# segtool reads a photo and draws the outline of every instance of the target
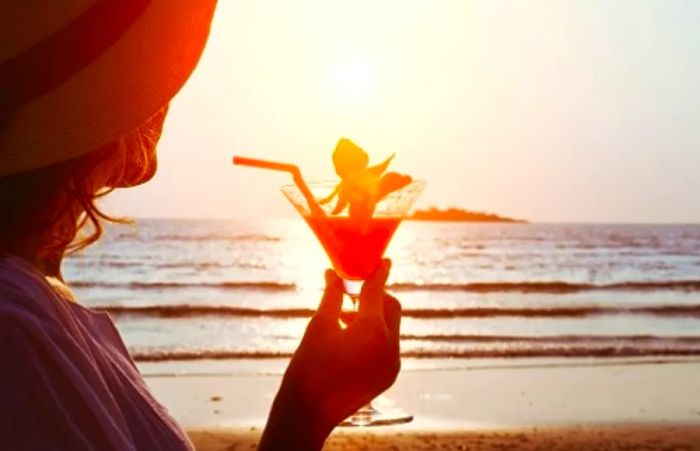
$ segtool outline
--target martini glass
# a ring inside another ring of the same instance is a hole
[[[335,202],[324,203],[320,201],[330,195],[339,183],[335,182],[312,182],[305,185],[309,188],[300,189],[298,184],[286,185],[281,188],[282,192],[309,225],[327,254],[335,271],[343,281],[345,291],[352,301],[355,312],[361,288],[364,280],[370,276],[379,265],[386,249],[394,233],[425,187],[425,182],[414,181],[401,189],[392,192],[378,202],[371,217],[359,219],[350,217],[347,208],[337,215],[331,213]],[[388,409],[378,410],[369,403],[340,424],[346,426],[369,426],[394,424],[410,422],[414,417],[397,409]],[[314,203],[309,198],[309,193],[313,197]]]

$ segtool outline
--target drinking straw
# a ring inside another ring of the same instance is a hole
[[[302,176],[298,166],[291,164],[251,158],[238,156],[233,156],[233,164],[285,172],[291,173],[294,182],[304,197],[308,205],[311,214],[315,216],[323,216],[324,212],[317,203]]]

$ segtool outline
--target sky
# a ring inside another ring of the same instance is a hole
[[[115,193],[106,200],[105,211],[135,217],[253,218],[288,217],[296,214],[277,189],[290,180],[283,174],[231,166],[233,154],[297,163],[308,180],[333,180],[332,151],[340,136],[354,140],[377,162],[395,152],[391,168],[429,183],[417,206],[454,206],[540,221],[587,222],[700,222],[700,2],[675,0],[579,1],[356,0],[352,2],[321,0],[221,0],[218,6],[207,47],[193,76],[173,100],[159,147],[159,171],[149,184]]]

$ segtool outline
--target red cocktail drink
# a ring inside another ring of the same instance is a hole
[[[354,301],[359,294],[362,282],[369,277],[378,266],[396,230],[425,185],[422,181],[414,181],[408,185],[387,195],[374,205],[374,210],[371,216],[355,215],[347,208],[335,215],[333,203],[322,203],[336,188],[337,182],[308,182],[308,189],[317,208],[310,208],[307,198],[295,184],[282,187],[282,191],[310,227],[323,247],[336,273],[344,280],[345,291]]]
[[[363,280],[370,276],[379,264],[386,249],[393,235],[401,221],[400,217],[381,217],[364,220],[356,220],[350,217],[334,216],[305,216],[304,218],[324,248],[333,266],[340,277],[351,280]]]
[[[234,163],[254,167],[286,172],[292,175],[295,184],[282,187],[282,192],[305,220],[323,247],[335,271],[343,280],[345,291],[353,301],[353,307],[357,307],[363,281],[370,277],[378,266],[397,228],[425,186],[424,182],[414,181],[408,176],[386,170],[393,157],[388,158],[378,165],[369,166],[369,159],[365,152],[347,139],[341,139],[333,154],[333,161],[340,181],[305,183],[298,167],[291,164],[234,156]],[[370,403],[345,420],[341,425],[362,426],[396,424],[411,421],[413,416],[396,409],[379,412]]]

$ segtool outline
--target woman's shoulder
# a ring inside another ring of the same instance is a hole
[[[118,410],[94,360],[94,355],[75,331],[52,307],[55,302],[50,285],[21,262],[0,258],[0,401],[3,406],[0,410],[0,449],[135,449],[128,441],[129,437],[118,430],[127,431],[124,420],[114,415]]]
[[[44,275],[29,263],[17,257],[0,255],[0,329],[18,331],[49,348],[55,344],[74,340],[86,327],[73,304],[51,285]]]
[[[57,306],[57,293],[42,274],[29,263],[18,257],[4,255],[0,255],[0,317],[15,317],[16,319],[38,317],[42,319],[48,319],[56,314],[55,310]]]
[[[42,430],[45,437],[56,438],[44,430],[49,427],[63,437],[78,438],[85,434],[85,421],[100,422],[88,431],[96,436],[89,440],[94,449],[190,449],[186,437],[167,413],[151,396],[108,314],[89,310],[65,299],[42,274],[24,262],[0,257],[0,406],[0,449],[4,449],[3,437],[13,436],[22,443],[33,436],[2,428],[7,425],[20,424],[32,430]],[[49,449],[42,446],[10,446],[11,449]],[[36,417],[36,412],[41,412],[45,421],[41,423]],[[83,449],[67,445],[64,449]]]

